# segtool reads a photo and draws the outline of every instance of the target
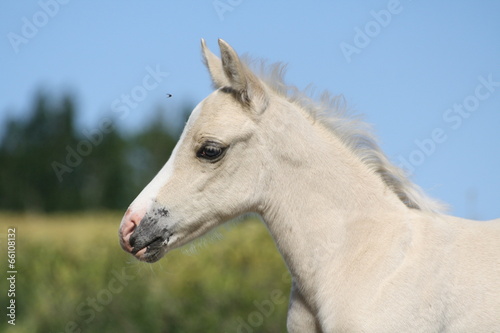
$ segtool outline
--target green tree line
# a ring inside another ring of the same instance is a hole
[[[158,171],[168,158],[177,140],[178,130],[167,127],[160,119],[156,119],[137,133],[125,135],[116,127],[118,122],[110,118],[102,121],[90,130],[78,129],[74,120],[78,110],[74,99],[71,95],[54,98],[44,93],[38,93],[28,113],[28,117],[8,120],[0,144],[0,210],[45,212],[112,209],[125,209],[131,201]]]

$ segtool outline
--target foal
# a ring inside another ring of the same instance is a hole
[[[293,280],[287,324],[289,332],[500,332],[500,221],[477,222],[440,214],[436,204],[427,198],[387,159],[362,123],[345,117],[336,108],[334,99],[317,104],[283,84],[281,66],[265,77],[258,77],[241,61],[236,53],[226,42],[219,40],[221,59],[210,52],[202,41],[204,60],[216,89],[194,109],[168,162],[132,203],[122,219],[119,233],[122,247],[140,260],[151,262],[159,260],[166,252],[202,235],[219,224],[249,212],[259,213],[271,233],[289,269]],[[328,117],[319,113],[327,111],[334,113]]]

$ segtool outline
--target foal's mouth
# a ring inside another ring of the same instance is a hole
[[[166,248],[169,243],[170,237],[174,234],[169,232],[166,235],[158,236],[148,241],[143,240],[138,242],[131,239],[132,250],[129,252],[133,255],[138,259],[145,262],[152,263],[157,261],[163,257],[166,252]]]

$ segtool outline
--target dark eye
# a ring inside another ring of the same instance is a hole
[[[220,158],[223,154],[225,150],[225,147],[222,147],[219,143],[209,142],[205,144],[197,151],[197,157],[211,161],[215,161]]]

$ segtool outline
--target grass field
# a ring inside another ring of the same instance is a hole
[[[124,332],[128,333],[139,332],[286,332],[286,314],[290,284],[288,273],[267,231],[261,222],[252,219],[225,225],[191,245],[173,251],[155,264],[141,263],[122,251],[118,243],[117,230],[122,214],[36,215],[20,215],[1,213],[0,218],[0,313],[0,332],[52,333],[69,332]],[[15,298],[8,295],[7,233],[9,227],[16,227]],[[15,326],[8,324],[7,309],[11,298],[15,299],[16,311]]]

